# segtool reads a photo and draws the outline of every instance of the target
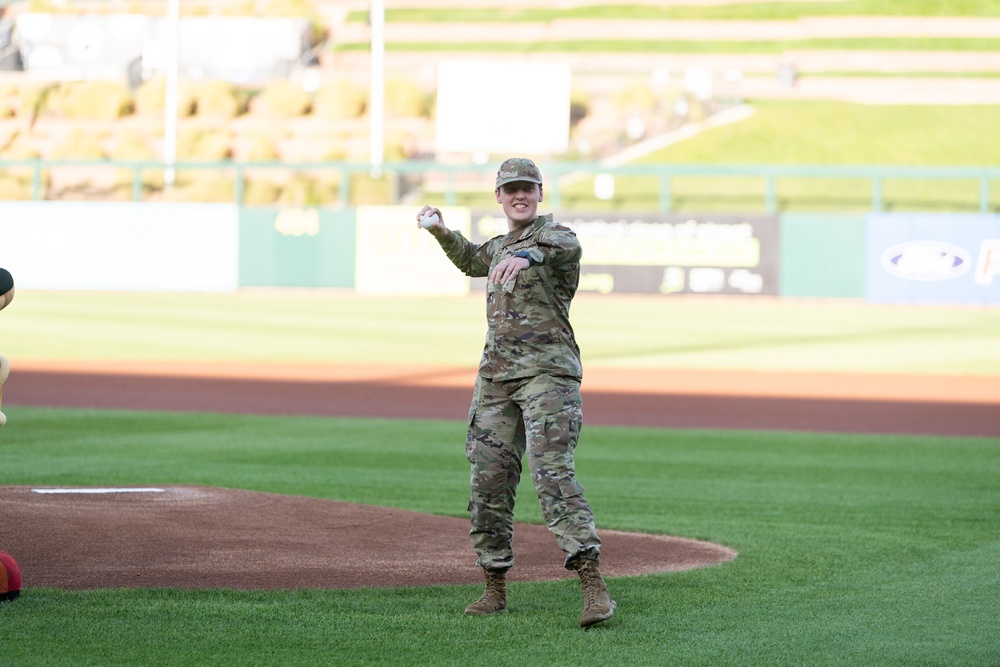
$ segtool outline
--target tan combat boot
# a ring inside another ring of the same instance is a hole
[[[580,578],[584,596],[584,610],[580,621],[581,627],[586,627],[609,619],[614,613],[617,603],[611,599],[605,583],[601,575],[596,560],[584,559],[577,562],[574,567]]]
[[[465,610],[465,615],[487,615],[507,611],[506,599],[505,570],[490,570],[484,568],[485,582],[485,589],[480,599],[469,605]]]

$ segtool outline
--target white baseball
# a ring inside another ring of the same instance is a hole
[[[431,214],[426,214],[421,217],[420,222],[421,227],[425,228],[429,228],[440,221],[440,216],[436,213],[429,213]]]

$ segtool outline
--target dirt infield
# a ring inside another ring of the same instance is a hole
[[[279,589],[474,583],[478,578],[464,520],[338,502],[205,487],[163,487],[157,491],[102,493],[41,493],[52,489],[0,486],[0,524],[5,528],[1,548],[17,557],[26,585],[81,589],[125,586],[199,588]],[[994,378],[620,370],[590,369],[584,383],[584,410],[587,424],[698,428],[725,428],[1000,437],[1000,388]],[[465,419],[474,372],[469,369],[257,366],[170,364],[23,363],[16,366],[4,387],[8,429],[17,428],[17,406],[89,407],[269,414],[300,414],[405,418]],[[609,577],[704,567],[735,558],[735,552],[723,546],[679,538],[601,530],[605,544],[602,568]],[[543,526],[518,525],[516,532],[517,565],[510,576],[514,581],[569,577],[552,537]],[[401,544],[419,545],[418,551],[400,549]]]
[[[17,554],[26,585],[81,589],[109,587],[143,587],[273,589],[435,585],[472,583],[480,580],[468,539],[467,520],[369,506],[230,489],[168,486],[155,491],[96,494],[70,493],[48,494],[24,487],[0,487],[3,523],[16,528],[9,551]],[[604,570],[608,576],[632,575],[703,567],[734,558],[736,552],[713,544],[678,538],[602,530]],[[519,525],[516,530],[517,566],[510,572],[512,581],[563,578],[571,575],[562,566],[562,555],[544,526]]]
[[[884,433],[1000,437],[1000,383],[995,377],[624,369],[587,367],[583,388],[585,424],[689,428],[759,429],[857,433]],[[309,366],[184,363],[12,362],[15,366],[5,388],[7,406],[25,405],[225,412],[230,413],[328,415],[398,418],[466,419],[475,369],[420,366]]]

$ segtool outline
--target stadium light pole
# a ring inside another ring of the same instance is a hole
[[[164,183],[166,188],[171,188],[174,184],[175,176],[174,163],[176,159],[178,91],[178,68],[179,0],[169,0],[168,5],[165,53],[166,57],[166,82],[165,105],[164,144],[164,161],[167,165],[164,175]]]
[[[369,107],[370,125],[370,155],[371,173],[374,178],[380,178],[384,152],[383,126],[384,106],[384,0],[371,0],[370,12],[371,34],[371,74]]]

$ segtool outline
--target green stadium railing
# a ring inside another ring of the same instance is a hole
[[[706,164],[641,164],[607,167],[594,163],[558,162],[538,163],[546,177],[546,193],[553,208],[561,207],[563,191],[570,182],[606,173],[616,177],[651,177],[656,179],[658,190],[657,209],[665,213],[674,210],[671,192],[673,180],[682,177],[727,178],[763,178],[762,206],[767,213],[778,211],[777,182],[779,178],[814,179],[862,179],[870,182],[870,211],[884,211],[884,185],[887,180],[968,181],[978,182],[978,210],[984,214],[991,211],[991,193],[991,181],[1000,179],[1000,167],[973,166],[957,167],[907,166],[777,165],[758,164],[736,165]],[[338,201],[330,203],[346,207],[351,205],[351,177],[357,175],[384,177],[397,184],[401,178],[434,174],[444,175],[439,191],[446,205],[456,205],[460,178],[476,177],[476,192],[488,192],[495,167],[491,165],[451,164],[428,161],[385,162],[375,174],[369,164],[352,162],[295,162],[179,161],[172,164],[157,161],[0,159],[0,176],[7,169],[31,169],[31,200],[45,200],[42,175],[47,170],[60,167],[109,168],[132,171],[132,201],[144,201],[143,171],[173,169],[177,175],[187,170],[207,170],[229,172],[233,175],[235,204],[243,205],[248,171],[333,172],[339,174]],[[391,187],[389,204],[398,203],[398,187]]]

